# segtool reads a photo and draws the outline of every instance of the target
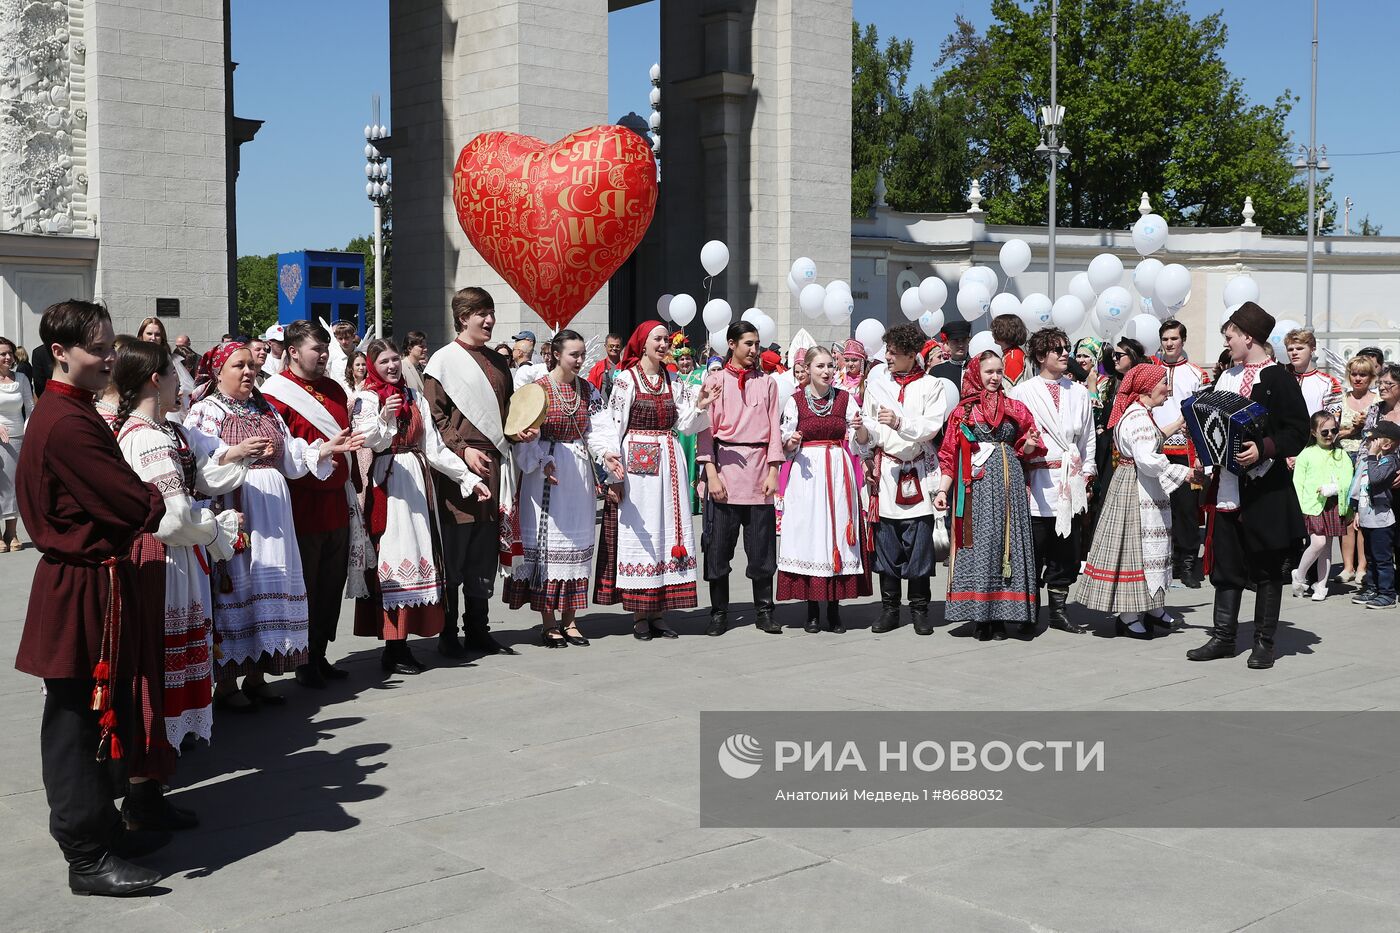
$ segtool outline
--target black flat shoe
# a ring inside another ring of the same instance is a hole
[[[557,629],[544,629],[542,632],[542,646],[549,648],[563,648],[569,645],[562,633]]]
[[[444,657],[456,659],[464,658],[467,652],[462,643],[455,633],[450,634],[444,631],[438,635],[437,652]]]
[[[1139,632],[1133,631],[1121,616],[1115,616],[1114,621],[1115,637],[1126,637],[1141,640],[1152,640],[1153,634],[1151,625],[1144,625],[1144,632]]]
[[[320,658],[315,662],[318,671],[325,680],[344,680],[349,678],[349,672],[336,667],[324,658]]]
[[[139,866],[108,853],[94,863],[90,868],[81,869],[69,868],[69,888],[73,894],[83,896],[127,896],[136,894],[156,884],[162,875],[157,871]]]
[[[565,630],[564,637],[568,644],[576,646],[590,646],[590,641],[578,631],[575,626],[572,632]]]
[[[675,639],[679,637],[678,633],[663,623],[658,620],[648,620],[648,625],[649,631],[652,636],[661,637],[667,639]]]
[[[121,810],[124,828],[129,831],[141,831],[164,832],[192,829],[199,825],[199,820],[195,812],[177,807],[168,801],[158,781],[144,781],[129,785]]]
[[[478,652],[485,655],[503,655],[516,656],[520,653],[513,648],[497,641],[493,636],[488,634],[483,636],[467,636],[465,640],[465,649],[464,654],[472,652]]]
[[[987,641],[991,640],[991,632],[989,623],[977,623],[974,632],[975,639],[979,641]]]
[[[840,609],[839,603],[833,601],[827,604],[827,630],[833,633],[845,633],[846,629],[841,620]]]
[[[716,637],[721,636],[727,631],[727,613],[723,612],[712,612],[710,621],[705,631],[706,636]]]
[[[634,638],[641,641],[650,641],[653,637],[650,624],[645,621],[635,623],[632,633]]]
[[[999,620],[991,622],[991,640],[1000,641],[1006,640],[1007,634],[1004,622]]]
[[[327,686],[325,679],[317,668],[310,664],[297,666],[295,673],[295,679],[297,683],[306,688],[324,690]]]

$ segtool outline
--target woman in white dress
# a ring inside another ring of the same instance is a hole
[[[0,518],[4,519],[3,540],[0,540],[0,552],[19,551],[23,546],[18,537],[16,528],[18,513],[15,480],[15,473],[26,422],[35,405],[29,379],[15,369],[17,362],[17,346],[7,338],[0,337]]]
[[[624,479],[612,421],[604,410],[600,393],[578,374],[585,358],[585,342],[579,333],[565,329],[551,340],[555,364],[551,371],[533,381],[548,394],[548,411],[537,438],[513,444],[516,466],[521,474],[515,498],[523,556],[514,562],[502,595],[512,610],[528,603],[542,617],[542,645],[552,648],[589,645],[575,624],[575,614],[587,606],[589,574],[593,558],[597,495],[593,461],[605,464],[613,483]]]
[[[835,357],[824,347],[815,347],[806,352],[808,383],[785,400],[779,429],[788,456],[784,527],[778,543],[778,600],[806,600],[805,632],[820,632],[819,603],[826,603],[828,630],[843,633],[839,601],[872,594],[870,575],[862,556],[862,512],[856,458],[866,455],[871,437],[861,421],[860,407],[853,393],[832,385],[838,376]]]
[[[407,643],[408,635],[433,636],[440,634],[444,620],[442,601],[444,583],[436,505],[430,466],[459,486],[464,497],[490,498],[489,490],[458,456],[443,444],[424,396],[405,385],[402,376],[403,361],[393,341],[376,338],[358,357],[372,361],[361,386],[350,401],[352,428],[372,454],[365,480],[365,519],[376,560],[367,574],[368,596],[356,600],[355,635],[381,638],[385,643],[380,666],[387,672],[411,675],[426,669],[413,655]]]
[[[696,607],[696,557],[690,508],[690,477],[685,450],[674,433],[693,435],[708,424],[708,415],[696,410],[697,387],[667,370],[665,362],[670,346],[666,324],[653,320],[640,324],[625,347],[607,406],[626,473],[622,483],[607,486],[593,602],[600,605],[622,604],[634,617],[634,638],[645,641],[655,637],[676,638],[678,633],[660,621],[664,612]]]
[[[149,719],[143,723],[146,741],[137,743],[128,765],[131,787],[122,808],[128,828],[151,830],[185,829],[196,824],[194,815],[165,801],[161,788],[174,771],[175,757],[187,735],[209,741],[212,722],[212,607],[208,569],[211,561],[228,560],[240,544],[240,516],[233,510],[218,511],[195,504],[198,498],[230,492],[244,482],[255,443],[230,448],[196,435],[193,444],[180,426],[164,417],[179,408],[177,362],[160,344],[133,342],[121,352],[113,369],[113,382],[118,390],[117,439],[122,455],[141,479],[157,487],[163,494],[166,512],[155,532],[141,535],[132,547],[131,560],[138,584],[133,595],[145,615],[163,614],[161,636],[140,639],[143,659],[138,689]]]
[[[215,569],[214,619],[219,660],[215,701],[229,709],[250,710],[252,699],[279,705],[286,699],[266,686],[265,675],[287,673],[306,661],[308,650],[308,619],[305,588],[286,480],[311,473],[324,480],[332,474],[335,456],[359,447],[348,428],[327,442],[308,443],[290,435],[285,424],[254,386],[255,371],[251,352],[241,343],[230,341],[213,350],[209,358],[212,381],[207,395],[192,406],[184,426],[232,447],[253,440],[255,460],[244,485],[222,503],[242,513],[251,545]],[[244,676],[242,696],[238,696],[236,678]]]

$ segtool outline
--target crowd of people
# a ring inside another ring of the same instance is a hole
[[[247,340],[229,336],[201,356],[154,318],[118,337],[103,306],[73,299],[47,308],[40,326],[44,369],[23,373],[20,348],[0,337],[0,551],[18,549],[17,516],[41,552],[16,667],[45,680],[41,750],[53,834],[68,860],[75,894],[126,894],[151,886],[159,875],[130,862],[199,820],[164,796],[182,749],[210,737],[215,714],[253,714],[287,699],[267,678],[290,673],[308,690],[351,675],[328,658],[345,598],[354,599],[354,635],[382,640],[381,669],[408,677],[425,670],[408,639],[432,638],[445,658],[518,652],[490,632],[497,577],[505,604],[538,613],[544,648],[589,646],[578,616],[590,603],[623,606],[637,641],[680,637],[667,615],[697,607],[700,576],[708,587],[708,637],[731,627],[735,551],[741,535],[757,630],[782,634],[778,602],[795,603],[805,632],[845,632],[841,604],[880,594],[876,634],[910,624],[920,637],[936,632],[932,581],[941,565],[949,577],[941,617],[985,641],[1036,637],[1041,623],[1073,635],[1090,631],[1068,604],[1111,615],[1116,635],[1147,640],[1180,627],[1166,603],[1171,582],[1215,587],[1210,640],[1186,654],[1196,662],[1234,657],[1243,590],[1255,590],[1251,669],[1271,668],[1283,592],[1328,598],[1334,544],[1342,550],[1341,582],[1359,585],[1353,600],[1377,609],[1395,605],[1392,487],[1400,482],[1400,367],[1366,350],[1346,364],[1347,385],[1315,367],[1316,341],[1307,330],[1286,335],[1287,367],[1272,360],[1273,318],[1252,302],[1236,308],[1222,329],[1226,350],[1212,372],[1186,358],[1186,326],[1166,320],[1153,358],[1134,340],[1071,339],[1055,326],[1030,334],[1014,316],[992,321],[997,348],[969,356],[970,326],[957,321],[931,341],[912,323],[890,328],[877,354],[855,340],[823,347],[800,332],[783,354],[743,320],[728,327],[725,352],[699,360],[685,337],[658,319],[604,339],[602,357],[590,366],[584,336],[566,328],[541,344],[529,330],[494,345],[495,305],[484,289],[462,288],[450,302],[456,339],[430,355],[424,334],[362,340],[353,325],[294,321]],[[1265,418],[1238,457],[1245,474],[1205,469],[1185,430],[1182,401],[1211,386],[1261,403]],[[112,793],[109,762],[123,763],[128,786]]]

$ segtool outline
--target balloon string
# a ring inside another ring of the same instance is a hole
[[[703,281],[706,294],[706,298],[707,304],[710,299],[710,292],[714,276],[706,276]]]

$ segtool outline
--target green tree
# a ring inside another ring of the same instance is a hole
[[[1363,236],[1380,236],[1382,231],[1381,225],[1372,223],[1367,215],[1361,219],[1358,233]]]
[[[1059,11],[1058,100],[1066,109],[1062,139],[1072,154],[1061,163],[1058,196],[1060,221],[1071,226],[1123,228],[1135,220],[1141,192],[1147,192],[1155,209],[1175,225],[1237,226],[1246,195],[1253,198],[1257,223],[1271,233],[1300,233],[1306,231],[1307,189],[1292,167],[1293,145],[1284,123],[1296,99],[1286,90],[1269,105],[1252,103],[1221,57],[1227,32],[1220,13],[1193,20],[1180,0],[1060,0]],[[1048,183],[1046,158],[1036,152],[1039,108],[1049,102],[1050,0],[992,0],[993,23],[982,36],[962,17],[942,46],[936,90],[969,102],[968,124],[989,222],[1028,224],[1046,222]],[[1319,203],[1328,204],[1327,178],[1319,181]]]
[[[953,211],[963,209],[962,193],[972,165],[965,125],[967,111],[960,99],[948,98],[923,85],[907,90],[913,50],[912,41],[891,37],[882,48],[875,26],[853,22],[852,123],[852,216],[865,216],[873,203],[877,176],[884,170],[887,203],[896,210],[915,212]]]
[[[237,275],[238,327],[240,332],[246,334],[261,334],[278,320],[277,275],[277,254],[265,256],[249,255],[239,257],[237,261]]]

